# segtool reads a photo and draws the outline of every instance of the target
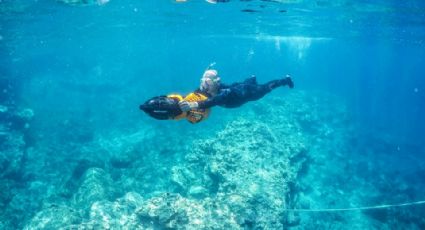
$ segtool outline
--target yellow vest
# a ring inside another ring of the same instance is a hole
[[[205,119],[209,116],[210,110],[211,109],[194,109],[187,112],[184,112],[176,117],[172,118],[175,120],[179,120],[185,118],[192,124],[197,123]],[[173,94],[166,96],[175,99],[178,101],[184,100],[190,102],[197,102],[205,100],[209,98],[201,93],[193,92],[189,94],[184,98],[180,95],[176,94]]]
[[[195,109],[187,112],[187,117],[188,121],[194,124],[195,123],[197,123],[205,119],[209,116],[210,110],[211,109]],[[191,102],[196,102],[203,101],[208,99],[208,97],[200,93],[194,92],[192,93],[191,93],[184,98],[184,100]]]

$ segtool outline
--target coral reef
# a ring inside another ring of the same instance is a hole
[[[196,140],[182,161],[171,168],[168,173],[170,192],[163,191],[149,199],[145,199],[138,192],[128,193],[123,197],[112,202],[114,183],[108,173],[99,168],[88,168],[82,177],[69,208],[64,208],[63,213],[57,212],[58,217],[66,215],[69,210],[87,210],[80,224],[84,226],[97,226],[103,228],[111,228],[118,226],[152,228],[196,229],[200,228],[227,229],[240,229],[245,227],[282,228],[286,220],[285,216],[282,211],[286,204],[285,200],[289,191],[288,185],[295,177],[297,169],[289,164],[291,159],[305,152],[305,146],[299,142],[290,142],[290,136],[280,142],[272,128],[260,121],[240,119],[230,123],[214,137],[203,140]],[[39,223],[40,219],[50,220],[55,213],[42,211],[27,225],[28,229],[35,228]],[[113,152],[120,144],[110,145],[102,141],[102,146],[108,146],[108,150]],[[114,159],[112,164],[122,166],[128,163],[115,163],[125,161]],[[129,139],[123,138],[127,148],[131,146]]]
[[[415,220],[414,229],[423,226],[423,220],[416,214],[423,211],[420,207],[407,211],[386,210],[349,213],[299,213],[285,210],[295,208],[331,208],[361,206],[385,201],[398,202],[417,198],[420,185],[419,181],[413,181],[419,186],[413,191],[407,186],[408,175],[386,172],[382,162],[382,174],[373,178],[373,168],[378,166],[366,162],[376,156],[377,150],[387,153],[395,146],[383,140],[375,140],[370,144],[371,137],[360,139],[343,103],[331,96],[320,93],[297,92],[284,97],[270,97],[266,100],[245,105],[236,113],[227,112],[214,122],[199,124],[200,129],[188,129],[186,123],[140,123],[140,128],[136,133],[117,130],[100,135],[93,135],[90,141],[64,144],[62,140],[51,139],[48,146],[42,141],[35,141],[31,146],[25,141],[32,132],[25,132],[33,126],[30,121],[35,114],[30,110],[2,109],[2,114],[22,122],[16,126],[2,126],[2,161],[0,204],[3,210],[0,214],[2,229],[175,229],[284,229],[327,228],[389,228],[393,226],[404,228],[409,225],[409,220]],[[408,194],[394,199],[389,195],[383,196],[393,185],[399,194]],[[422,176],[423,172],[414,170],[412,174]]]
[[[269,228],[283,228],[284,218],[282,211],[286,205],[285,198],[289,191],[288,184],[294,180],[297,169],[289,164],[291,158],[303,153],[305,149],[304,145],[299,142],[293,143],[287,142],[290,138],[281,141],[269,126],[259,121],[240,119],[228,124],[224,130],[218,133],[217,138],[200,142],[194,152],[187,154],[183,165],[172,167],[172,181],[178,186],[178,192],[190,198],[200,200],[213,197],[214,203],[225,210],[229,210],[239,227],[247,225],[252,227]],[[232,219],[232,216],[228,216],[224,219]]]
[[[297,171],[302,166],[293,160],[306,154],[307,150],[298,126],[294,122],[294,117],[288,115],[280,118],[253,119],[263,113],[262,105],[247,107],[243,116],[228,117],[228,122],[224,122],[215,133],[204,132],[202,139],[190,131],[185,135],[194,137],[183,141],[174,137],[179,135],[172,132],[162,133],[157,129],[147,127],[137,133],[121,136],[114,134],[110,138],[104,137],[95,138],[94,143],[81,147],[81,158],[58,193],[45,198],[42,209],[26,225],[26,229],[33,229],[41,226],[60,227],[59,223],[52,220],[68,217],[62,226],[113,228],[118,226],[152,228],[196,229],[202,228],[225,229],[260,228],[281,228],[287,224],[288,220],[283,210],[287,205],[291,184],[296,177]],[[289,113],[286,107],[276,107],[273,114]],[[167,143],[167,146],[158,146],[159,143]],[[284,122],[274,123],[278,119]]]
[[[73,225],[79,223],[81,220],[80,214],[77,211],[64,206],[52,206],[47,208],[43,209],[32,218],[31,222],[26,225],[24,229],[26,230],[33,229],[58,229]]]
[[[27,162],[27,143],[28,135],[27,131],[29,127],[34,114],[32,110],[28,108],[21,108],[11,105],[0,105],[0,117],[4,122],[0,123],[0,209],[1,207],[0,218],[3,226],[0,225],[3,229],[7,229],[10,224],[17,221],[21,218],[29,218],[33,213],[24,212],[27,210],[37,210],[39,206],[38,202],[33,202],[31,199],[38,191],[40,187],[36,182],[30,183],[28,187],[25,186],[30,177],[25,171],[24,167]]]

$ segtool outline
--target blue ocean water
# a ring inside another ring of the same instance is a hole
[[[282,0],[270,1],[222,1],[215,4],[202,1],[61,0],[2,0],[0,4],[0,119],[0,220],[0,229],[234,229],[424,229],[424,204],[366,210],[354,210],[328,213],[325,209],[347,209],[425,201],[424,128],[425,100],[425,3],[421,1]],[[225,83],[239,82],[254,74],[260,84],[290,74],[295,82],[295,89],[279,88],[260,100],[232,109],[213,107],[209,119],[194,125],[184,121],[158,121],[139,111],[139,105],[154,96],[172,93],[187,94],[199,87],[199,78],[212,62]],[[319,210],[323,212],[300,212],[293,209]]]

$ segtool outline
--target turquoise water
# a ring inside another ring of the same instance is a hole
[[[0,229],[424,229],[425,195],[424,135],[425,93],[424,85],[425,61],[425,4],[421,1],[309,1],[305,0],[247,1],[233,0],[211,4],[205,1],[144,1],[116,0],[104,1],[2,0],[0,4]],[[295,83],[295,89],[278,88],[260,100],[232,109],[214,107],[208,119],[194,125],[184,121],[156,121],[139,110],[139,105],[154,96],[172,93],[187,94],[197,88],[203,72],[212,62],[225,83],[241,81],[255,73],[260,84],[291,73]],[[408,204],[408,206],[379,206]],[[350,209],[342,211],[328,209]]]

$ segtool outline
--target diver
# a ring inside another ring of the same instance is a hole
[[[199,89],[194,92],[207,96],[205,100],[192,101],[184,100],[185,99],[179,101],[179,107],[184,112],[195,110],[203,110],[215,106],[221,106],[227,108],[236,108],[250,101],[258,100],[274,89],[281,86],[287,86],[292,89],[295,86],[289,74],[284,77],[285,78],[270,81],[265,84],[258,84],[254,75],[244,81],[231,84],[232,85],[226,85],[222,83],[217,71],[213,69],[207,69],[204,73],[201,79],[201,84]]]
[[[193,92],[185,96],[177,94],[163,95],[154,97],[148,100],[143,104],[138,107],[151,117],[160,120],[180,120],[185,119],[194,124],[202,121],[208,117],[211,111],[210,107],[218,105],[228,108],[235,108],[240,106],[249,101],[254,101],[261,98],[274,89],[281,86],[286,86],[293,88],[294,84],[290,76],[288,75],[281,79],[273,80],[265,84],[258,84],[254,75],[242,82],[229,85],[222,84],[216,70],[211,69],[207,69],[204,73],[201,79],[201,83],[199,88]]]

